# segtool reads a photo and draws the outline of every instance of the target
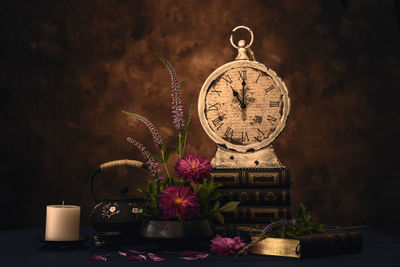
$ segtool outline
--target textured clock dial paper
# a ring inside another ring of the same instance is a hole
[[[245,146],[261,142],[271,136],[276,130],[277,125],[281,120],[283,113],[282,94],[277,84],[270,75],[258,69],[249,67],[238,67],[227,70],[210,84],[206,93],[205,102],[205,114],[206,120],[210,128],[221,138],[232,144]]]

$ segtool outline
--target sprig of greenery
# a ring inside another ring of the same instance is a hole
[[[291,238],[299,236],[307,235],[318,232],[324,232],[327,226],[323,224],[316,224],[312,222],[311,212],[305,207],[303,203],[300,203],[297,213],[295,218],[291,220],[282,220],[281,223],[272,223],[266,226],[260,234],[257,239],[251,242],[241,250],[239,252],[236,256],[241,254],[249,249],[259,242],[269,237]]]
[[[229,202],[221,206],[219,199],[222,197],[222,193],[215,190],[221,186],[221,184],[216,184],[213,180],[209,179],[204,179],[203,184],[197,184],[195,191],[199,199],[199,202],[201,209],[200,213],[205,217],[212,218],[224,225],[224,218],[221,212],[226,212],[234,210],[240,203],[236,201]]]

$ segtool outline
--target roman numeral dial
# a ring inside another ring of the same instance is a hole
[[[212,81],[206,90],[203,110],[207,124],[211,131],[214,137],[234,145],[247,147],[262,144],[272,138],[281,124],[285,122],[284,112],[285,108],[285,97],[278,79],[274,77],[268,70],[257,69],[257,67],[232,67],[225,70],[214,77]]]
[[[216,104],[211,104],[208,106],[208,110],[211,111],[218,111],[219,107],[220,104],[218,103],[214,103]]]

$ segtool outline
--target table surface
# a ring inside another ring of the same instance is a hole
[[[152,251],[166,260],[162,262],[154,262],[150,260],[139,262],[126,262],[125,258],[117,254],[117,250],[112,251],[112,256],[111,260],[106,262],[90,260],[93,254],[104,254],[110,251],[98,249],[92,242],[91,238],[86,242],[84,248],[57,250],[44,248],[42,243],[38,241],[38,237],[43,237],[44,229],[22,229],[16,230],[0,231],[1,242],[0,249],[0,266],[66,266],[70,267],[77,266],[128,266],[134,264],[156,264],[166,266],[188,265],[219,266],[227,265],[232,266],[277,266],[391,266],[400,266],[400,239],[393,238],[386,236],[367,230],[362,230],[363,242],[363,252],[356,254],[350,254],[326,257],[303,259],[298,259],[266,256],[250,255],[241,256],[235,259],[233,256],[221,257],[211,255],[205,259],[193,261],[186,261],[179,259],[179,254],[164,254]],[[91,230],[83,227],[81,230],[82,235],[90,236]],[[140,247],[128,247],[132,249],[137,249]]]

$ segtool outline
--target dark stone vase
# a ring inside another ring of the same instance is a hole
[[[163,252],[180,252],[186,250],[196,250],[207,249],[210,244],[210,240],[214,234],[212,225],[209,220],[195,220],[179,222],[181,221],[160,221],[144,220],[141,225],[140,230],[140,235],[159,248]]]

